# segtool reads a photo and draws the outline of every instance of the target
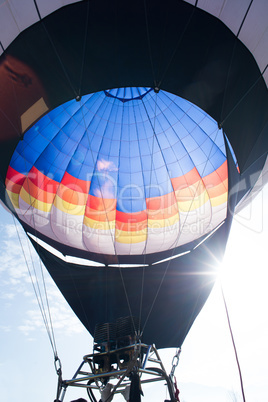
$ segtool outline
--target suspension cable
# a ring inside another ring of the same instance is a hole
[[[231,338],[236,360],[238,370],[239,374],[240,383],[241,391],[243,399],[243,402],[246,402],[245,394],[244,389],[243,382],[242,373],[239,361],[237,350],[235,342],[230,319],[227,305],[223,289],[222,283],[220,283],[221,291],[222,296],[224,304],[226,314],[228,325],[229,330]]]
[[[40,23],[43,28],[48,40],[49,41],[55,55],[60,65],[64,75],[69,85],[71,90],[75,95],[75,97],[79,96],[78,90],[74,87],[73,83],[61,57],[55,44],[49,32],[48,31],[44,21],[42,17],[41,16],[36,0],[34,0],[34,4],[39,18],[40,19]]]
[[[196,4],[193,8],[191,13],[181,34],[177,41],[176,46],[174,46],[174,48],[169,60],[166,65],[166,67],[158,84],[159,87],[159,89],[172,63],[178,49],[189,26],[196,10],[197,1]]]
[[[54,334],[53,335],[53,331],[52,320],[51,323],[51,328],[49,327],[48,320],[46,316],[46,312],[44,306],[40,289],[37,276],[35,269],[34,270],[34,274],[36,281],[37,285],[35,285],[33,276],[29,265],[23,245],[23,244],[19,231],[14,215],[12,215],[14,224],[21,248],[24,258],[25,262],[30,278],[36,298],[44,323],[53,352],[55,360],[57,356],[57,351]],[[34,265],[33,261],[32,262]],[[48,308],[49,310],[49,305]]]

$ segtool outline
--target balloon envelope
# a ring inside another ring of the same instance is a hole
[[[7,172],[6,187],[15,210],[22,221],[49,238],[69,246],[99,254],[120,255],[140,255],[169,250],[195,240],[210,232],[226,219],[227,210],[228,173],[223,133],[209,116],[189,102],[163,91],[156,94],[149,88],[126,88],[117,92],[116,96],[112,96],[113,91],[96,93],[83,97],[80,102],[70,101],[47,114],[26,133],[14,152]]]

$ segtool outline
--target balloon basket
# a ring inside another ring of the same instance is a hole
[[[171,377],[167,374],[158,352],[154,345],[147,345],[143,343],[136,343],[125,347],[105,352],[101,352],[97,351],[91,354],[85,355],[82,362],[75,373],[72,379],[61,381],[58,391],[59,398],[56,400],[59,402],[63,401],[68,387],[75,387],[86,388],[89,397],[91,402],[95,402],[99,401],[100,397],[97,393],[101,393],[109,383],[112,395],[123,393],[127,388],[131,386],[132,378],[134,374],[139,377],[139,385],[141,390],[143,384],[151,383],[161,381],[165,381],[169,393],[171,402],[177,401],[175,394],[175,388]],[[110,400],[111,394],[107,400]]]

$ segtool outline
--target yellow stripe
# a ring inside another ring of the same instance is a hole
[[[56,196],[53,204],[52,203],[47,203],[39,200],[32,196],[26,191],[24,187],[22,187],[20,194],[21,199],[29,205],[30,205],[38,210],[45,212],[50,212],[53,205],[58,209],[64,213],[66,213],[70,215],[79,216],[83,216],[85,212],[85,205],[78,205],[70,203],[67,202],[63,200],[57,195]]]
[[[147,235],[147,230],[140,231],[136,232],[128,232],[117,230],[115,232],[115,240],[120,243],[130,244],[135,243],[140,243],[146,241]]]
[[[36,209],[45,212],[50,212],[51,210],[52,205],[50,202],[49,204],[41,201],[37,199],[32,196],[30,196],[28,192],[22,186],[20,194],[20,198],[29,205],[30,205]]]
[[[36,199],[35,198],[32,204],[32,206],[36,209],[40,211],[46,212],[50,212],[53,204],[51,203],[46,203]]]
[[[173,216],[166,219],[160,220],[156,220],[148,219],[148,228],[156,228],[172,226],[179,221],[179,215],[177,214]]]
[[[93,229],[108,231],[109,230],[114,230],[115,228],[115,220],[113,221],[99,221],[91,219],[85,216],[84,221],[83,220],[84,225]]]
[[[21,199],[29,205],[33,205],[32,204],[35,199],[36,198],[31,197],[28,192],[23,188],[25,187],[21,187],[21,190],[19,195]]]
[[[228,198],[228,194],[227,192],[217,197],[211,198],[210,200],[212,207],[215,207],[223,204],[227,202]]]
[[[19,194],[11,192],[12,191],[6,190],[9,197],[15,209],[19,209]]]
[[[116,224],[116,220],[110,222],[104,221],[99,221],[93,220],[85,216],[84,223],[85,225],[93,229],[104,230],[106,231],[115,229]],[[176,215],[168,219],[162,220],[148,220],[148,228],[154,229],[155,228],[169,227],[172,226],[179,221],[179,217],[177,213]],[[126,237],[130,238],[138,236],[146,236],[147,228],[142,229],[144,230],[138,231],[127,231],[116,229],[117,236],[121,239],[121,238]],[[121,241],[125,243],[128,243],[128,241]],[[140,240],[136,241],[139,242]]]
[[[182,201],[178,202],[178,207],[179,211],[184,212],[188,212],[193,211],[200,208],[203,205],[209,200],[209,197],[206,191],[204,191],[200,196],[188,201]]]
[[[80,216],[84,215],[85,211],[85,205],[79,205],[70,203],[66,201],[65,201],[57,195],[56,196],[54,202],[54,206],[61,211],[70,215]]]

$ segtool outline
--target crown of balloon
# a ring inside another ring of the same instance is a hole
[[[133,100],[141,99],[151,91],[154,90],[150,87],[127,87],[123,88],[115,88],[103,91],[107,97],[111,97],[119,100],[124,103]]]

